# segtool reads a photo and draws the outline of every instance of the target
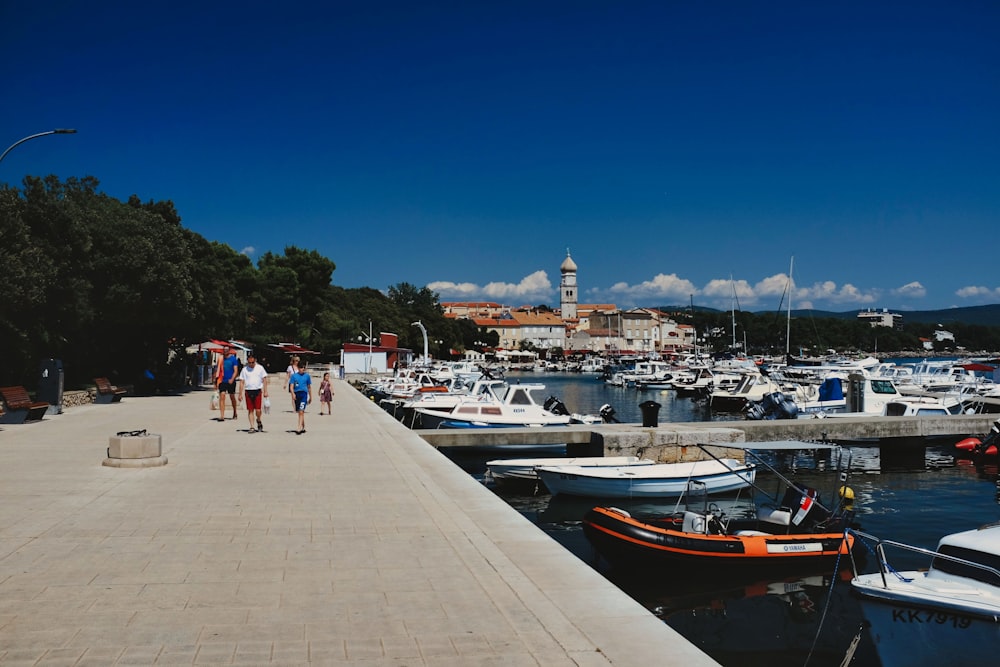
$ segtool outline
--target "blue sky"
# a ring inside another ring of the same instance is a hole
[[[335,285],[381,289],[402,282],[434,288],[443,300],[491,300],[509,304],[558,304],[559,266],[569,249],[579,268],[580,301],[649,306],[690,303],[729,309],[735,286],[743,310],[777,309],[794,256],[792,307],[844,311],[866,307],[910,310],[1000,303],[1000,276],[993,246],[1000,224],[1000,4],[993,2],[520,2],[84,2],[0,2],[0,55],[5,66],[0,121],[0,149],[27,135],[58,127],[77,128],[77,135],[42,137],[15,148],[0,164],[0,182],[19,184],[25,175],[96,176],[104,192],[119,199],[173,200],[187,227],[256,258],[292,245],[316,250],[336,262]]]

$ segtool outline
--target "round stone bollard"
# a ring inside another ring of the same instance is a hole
[[[167,458],[162,455],[162,443],[160,434],[147,434],[145,430],[137,431],[123,431],[109,438],[108,456],[103,462],[104,466],[124,468],[139,468],[163,466],[167,463]]]

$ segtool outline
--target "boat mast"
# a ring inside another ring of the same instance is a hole
[[[732,299],[731,307],[732,319],[732,350],[735,351],[737,346],[735,313],[736,295],[735,284],[731,273]]]
[[[695,363],[697,363],[698,357],[698,347],[697,343],[698,339],[697,328],[694,321],[694,315],[693,294],[690,295],[691,322],[694,333],[694,353]]]
[[[790,352],[790,328],[791,310],[792,278],[794,256],[792,256],[790,262],[790,266],[788,278],[788,302],[787,309],[786,332],[786,363]]]

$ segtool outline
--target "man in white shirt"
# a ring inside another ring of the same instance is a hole
[[[262,410],[262,399],[268,398],[267,381],[267,373],[263,366],[257,363],[255,352],[251,351],[247,353],[247,363],[240,373],[238,380],[242,382],[250,425],[248,433],[254,433],[263,430],[261,418]],[[256,416],[256,429],[254,422]]]

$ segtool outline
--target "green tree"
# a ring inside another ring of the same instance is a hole
[[[429,338],[437,339],[454,338],[456,334],[455,329],[445,317],[439,301],[439,295],[426,287],[419,288],[409,283],[404,282],[388,287],[388,300],[395,305],[405,322],[404,328],[399,329],[401,344],[412,349],[423,349],[422,334],[412,323],[419,320],[427,330]]]

